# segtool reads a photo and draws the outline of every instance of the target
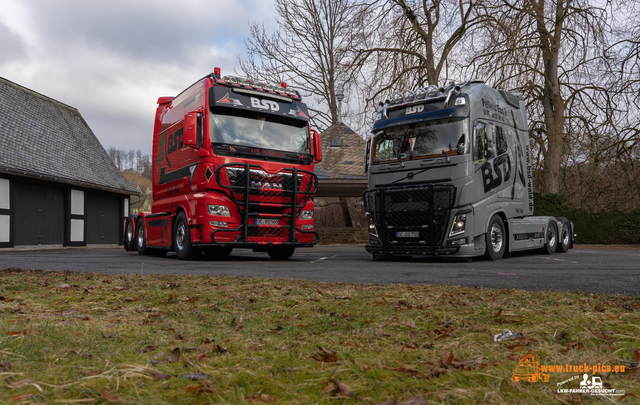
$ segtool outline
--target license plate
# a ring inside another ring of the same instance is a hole
[[[419,232],[417,231],[404,231],[400,232],[396,232],[396,237],[401,238],[418,238],[419,236]]]
[[[279,225],[279,220],[277,219],[269,219],[259,218],[255,220],[255,224],[258,225]]]

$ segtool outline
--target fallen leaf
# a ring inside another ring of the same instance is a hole
[[[336,385],[332,383],[328,383],[325,387],[321,392],[321,394],[325,394],[330,393],[336,390],[338,390],[337,389]]]
[[[99,390],[103,398],[109,402],[114,403],[129,403],[125,400],[117,397],[110,394],[100,387]]]
[[[268,394],[263,394],[265,393],[261,394],[257,397],[254,399],[256,400],[263,403],[269,403],[276,402],[276,399],[270,395]]]
[[[379,403],[373,404],[376,405],[397,405],[397,401],[394,399],[388,399],[384,401]]]
[[[8,384],[13,388],[20,388],[28,385],[32,383],[35,380],[28,379],[24,379],[26,380],[23,380],[15,382]]]
[[[331,354],[321,353],[310,357],[313,359],[324,363],[330,363],[337,362],[337,357],[335,354]]]
[[[172,352],[168,357],[168,360],[173,363],[177,362],[179,360],[180,356],[180,348],[175,348]]]
[[[635,360],[636,362],[640,362],[640,352],[639,350],[635,350],[634,355]]]
[[[158,347],[150,345],[147,346],[141,349],[141,353],[145,353],[151,351],[157,351],[158,349]]]
[[[28,331],[27,330],[24,330],[20,331],[11,331],[7,333],[7,336],[14,336],[27,335]]]
[[[174,340],[179,341],[184,340],[183,336],[180,334],[178,333],[173,336]]]
[[[415,321],[411,320],[411,321],[402,322],[398,322],[402,325],[403,325],[407,326],[411,328],[415,328]]]
[[[161,380],[167,380],[173,377],[170,375],[165,374],[156,370],[150,369],[148,369],[148,372],[152,374],[156,379]]]
[[[208,355],[205,353],[203,353],[198,356],[198,361],[200,362],[204,362],[208,360]]]
[[[0,368],[3,368],[7,370],[8,371],[10,371],[12,367],[10,362],[6,361],[2,362],[0,362]]]
[[[498,312],[494,315],[493,316],[497,318],[498,317],[503,313],[503,309],[501,307]]]
[[[115,286],[112,288],[116,291],[122,291],[125,289],[123,288],[125,287]]]
[[[69,289],[72,287],[68,284],[64,283],[62,284],[61,284],[56,288],[63,289]]]
[[[348,385],[339,381],[335,379],[334,379],[332,380],[331,380],[336,386],[340,394],[340,396],[349,397],[356,395],[352,391]]]
[[[595,311],[599,312],[603,312],[605,311],[605,307],[598,305],[597,305],[594,307]]]
[[[378,337],[384,336],[383,335],[384,332],[383,332],[382,328],[378,328],[375,332],[375,335]]]

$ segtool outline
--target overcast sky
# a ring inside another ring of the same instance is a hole
[[[271,0],[88,0],[0,0],[0,76],[78,109],[104,147],[114,146],[120,149],[140,149],[145,153],[151,153],[152,130],[157,98],[161,96],[174,96],[200,78],[220,67],[223,75],[232,73],[238,66],[238,57],[245,54],[244,38],[249,36],[248,21],[264,22],[268,30],[275,30],[275,9]]]

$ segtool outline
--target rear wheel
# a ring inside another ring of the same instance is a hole
[[[568,251],[571,246],[571,234],[570,225],[569,221],[565,218],[557,218],[561,223],[561,228],[559,234],[559,240],[557,248],[557,253],[564,253]]]
[[[558,235],[556,221],[551,221],[547,224],[546,241],[544,248],[544,252],[548,254],[553,254],[556,250],[558,242]]]
[[[146,238],[144,224],[144,220],[140,219],[137,224],[136,231],[136,244],[137,250],[140,255],[146,255],[150,253],[149,249],[146,246]]]
[[[135,245],[134,234],[134,227],[133,222],[131,219],[127,219],[126,221],[125,236],[125,246],[127,250],[133,250],[137,247]]]
[[[293,254],[295,250],[295,247],[289,246],[285,247],[273,247],[268,249],[267,252],[269,256],[273,259],[278,260],[286,260],[290,258]]]
[[[177,217],[174,230],[174,245],[176,253],[179,259],[184,260],[191,260],[196,256],[197,250],[192,246],[190,238],[190,229],[184,212],[180,212]]]
[[[494,261],[499,260],[503,257],[506,247],[506,238],[504,222],[500,216],[494,215],[491,219],[485,238],[486,252],[487,257]]]

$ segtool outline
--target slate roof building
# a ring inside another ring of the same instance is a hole
[[[116,245],[123,244],[123,218],[129,214],[129,195],[138,194],[137,189],[122,176],[77,109],[0,77],[0,247],[11,247],[35,245],[58,246]]]
[[[342,122],[338,122],[326,129],[321,135],[323,158],[322,162],[315,165],[315,173],[318,178],[318,190],[316,197],[361,197],[363,192],[366,188],[366,176],[364,172],[364,155],[366,143],[361,137]]]

